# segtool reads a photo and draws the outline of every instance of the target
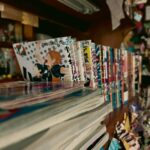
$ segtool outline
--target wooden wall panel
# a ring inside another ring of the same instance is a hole
[[[49,21],[49,25],[50,25],[50,23],[52,28],[48,28],[44,21],[40,24],[42,24],[40,28],[44,28],[44,32],[45,31],[47,30],[50,35],[54,35],[54,37],[62,36],[66,36],[70,35],[77,38],[79,40],[87,39],[91,39],[95,42],[100,44],[107,45],[114,47],[119,47],[125,36],[131,29],[133,27],[129,19],[125,19],[121,20],[121,24],[116,30],[112,31],[111,26],[111,19],[110,12],[105,0],[101,0],[101,1],[97,0],[93,1],[100,7],[100,11],[91,15],[85,15],[73,12],[73,11],[66,7],[62,8],[64,9],[59,9],[59,5],[53,0],[52,1],[42,0],[31,0],[29,4],[24,0],[21,1],[17,0],[3,0],[1,1],[16,7],[16,8],[21,9],[21,10],[25,10],[34,14],[39,15],[41,19]],[[54,23],[57,27],[57,30],[54,25]],[[52,30],[52,34],[50,33]],[[55,30],[56,32],[53,31]]]

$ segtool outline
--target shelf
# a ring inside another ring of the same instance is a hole
[[[0,47],[3,48],[12,48],[12,42],[4,42],[0,41]]]
[[[125,104],[119,108],[110,113],[106,118],[104,122],[106,124],[107,130],[110,136],[110,140],[112,138],[114,134],[115,128],[117,122],[122,122],[124,118],[124,113],[128,113],[129,111],[129,106],[133,103],[138,103],[138,95],[137,95],[134,97],[130,98],[130,99],[127,104]],[[107,148],[107,147],[109,143],[108,143],[103,147]]]

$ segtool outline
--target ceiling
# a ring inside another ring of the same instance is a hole
[[[38,15],[43,22],[52,26],[58,26],[64,30],[67,29],[81,31],[85,31],[93,24],[98,20],[103,18],[107,18],[109,17],[109,13],[108,8],[106,4],[105,0],[93,0],[92,2],[96,4],[100,9],[100,11],[95,13],[91,15],[85,15],[75,11],[72,9],[64,5],[56,0],[30,0],[27,4],[27,0],[1,0],[1,2],[3,2],[22,10],[24,10],[32,13]]]
[[[37,33],[43,33],[48,34],[53,37],[66,36],[71,36],[75,37],[79,40],[88,39],[92,39],[94,42],[103,44],[104,45],[109,45],[113,47],[120,47],[120,44],[124,37],[131,29],[131,26],[133,29],[133,24],[132,24],[130,19],[125,15],[125,19],[120,20],[120,25],[117,29],[113,30],[112,29],[111,17],[109,9],[106,3],[106,0],[91,0],[96,6],[100,8],[100,11],[92,14],[84,14],[77,12],[70,8],[55,0],[6,0],[1,0],[1,2],[8,4],[17,8],[39,16],[39,28],[35,29]]]

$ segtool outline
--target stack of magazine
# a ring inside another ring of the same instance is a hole
[[[0,149],[9,150],[17,149],[34,150],[32,149],[41,150],[81,150],[92,149],[96,150],[101,148],[106,143],[109,138],[105,125],[101,123],[107,115],[114,109],[118,107],[123,103],[128,101],[128,81],[129,73],[133,73],[128,66],[128,52],[124,49],[111,48],[110,46],[97,45],[90,40],[78,41],[71,37],[62,37],[58,38],[29,42],[17,43],[13,45],[14,51],[18,60],[24,81],[14,82],[0,85]],[[132,69],[135,65],[134,62],[131,62]],[[131,81],[132,85],[135,83]]]
[[[136,67],[136,60],[138,60],[138,66],[141,64],[141,59],[137,59],[134,54],[130,54],[130,60],[129,57],[129,53],[124,47],[120,48],[113,48],[108,46],[97,44],[89,40],[78,41],[70,36],[66,37],[61,37],[44,40],[28,42],[25,42],[13,44],[14,51],[20,67],[24,80],[34,82],[45,82],[45,81],[58,83],[62,81],[69,82],[83,82],[85,86],[93,88],[99,88],[99,90],[103,96],[105,101],[108,101],[112,103],[114,109],[118,108],[123,104],[128,102],[129,98],[129,90],[135,92],[136,85],[139,88],[140,78],[139,79],[140,71],[140,67]],[[137,77],[134,77],[136,73]]]
[[[0,149],[42,149],[60,149],[84,149],[89,148],[94,149],[98,146],[103,146],[107,141],[109,137],[105,126],[100,123],[103,121],[106,115],[112,111],[112,103],[104,102],[103,97],[98,90],[84,87],[82,82],[75,83],[71,82],[61,82],[57,83],[43,82],[25,82],[14,82],[5,84],[1,84],[0,89]]]

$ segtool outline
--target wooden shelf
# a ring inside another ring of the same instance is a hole
[[[124,118],[124,113],[128,113],[129,111],[129,106],[133,103],[135,102],[138,103],[138,94],[137,96],[130,98],[127,104],[125,104],[119,108],[118,108],[109,114],[106,118],[104,122],[105,125],[106,123],[107,130],[110,136],[110,140],[112,138],[114,134],[115,128],[117,122],[122,122]],[[109,143],[108,143],[103,147],[106,149],[107,149],[107,147]]]
[[[0,41],[0,47],[3,48],[12,48],[12,42],[4,42]]]

